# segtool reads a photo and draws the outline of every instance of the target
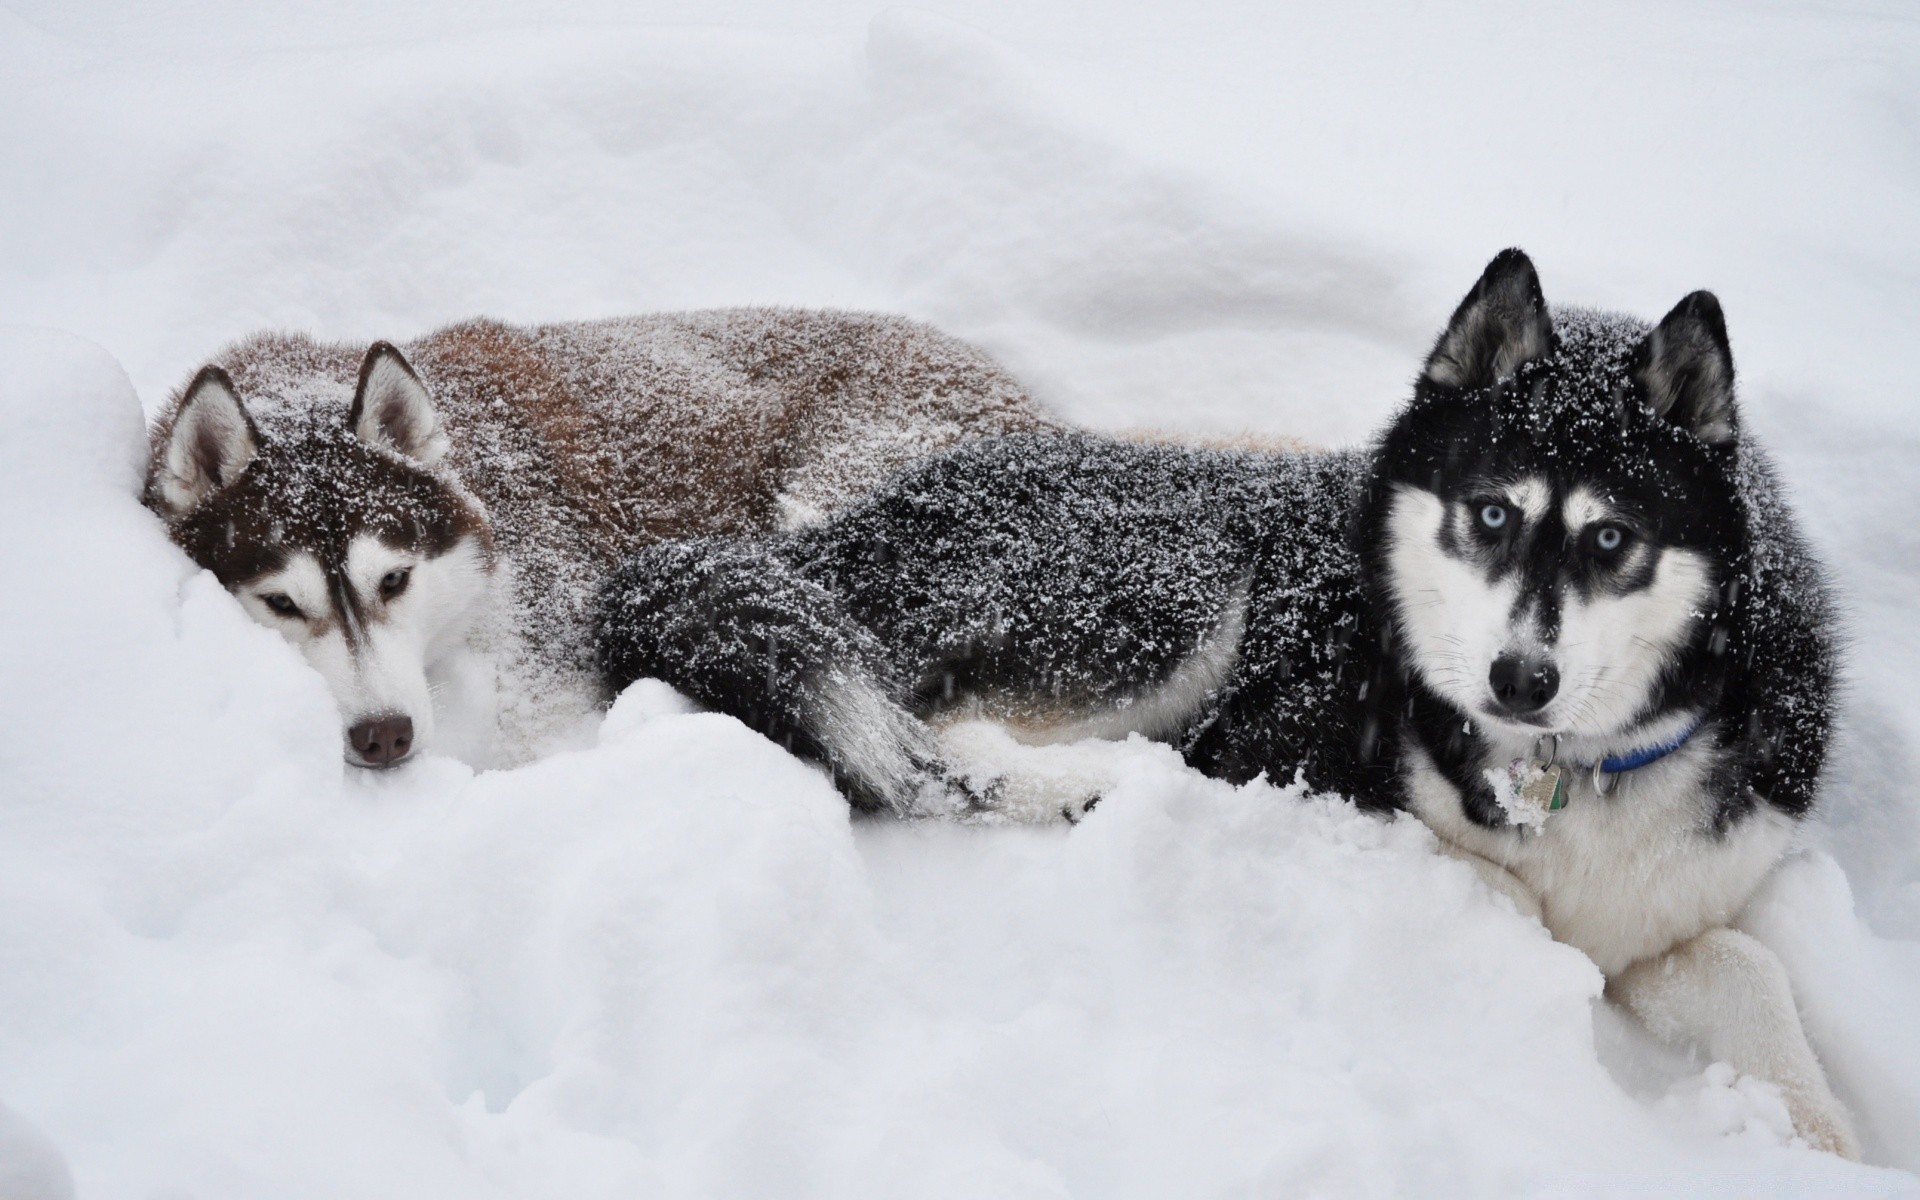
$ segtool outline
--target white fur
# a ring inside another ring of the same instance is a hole
[[[1861,1151],[1847,1111],[1834,1096],[1799,1022],[1785,968],[1776,955],[1753,937],[1733,929],[1713,927],[1659,957],[1635,965],[1610,979],[1607,993],[1631,1010],[1655,1035],[1669,1041],[1698,1043],[1715,1059],[1779,1086],[1796,1130],[1817,1148],[1857,1160]]]
[[[1113,783],[1094,756],[1074,752],[1069,743],[1122,739],[1134,733],[1161,739],[1179,731],[1225,684],[1236,664],[1248,614],[1245,586],[1234,592],[1215,627],[1161,684],[1111,705],[1069,713],[1045,720],[1011,720],[987,715],[980,703],[946,716],[937,732],[901,708],[864,677],[823,676],[808,685],[817,723],[830,742],[835,765],[885,796],[902,812],[928,813],[938,810],[952,798],[920,796],[923,765],[938,760],[977,795],[993,796],[995,816],[1024,821],[1075,819]]]
[[[1667,659],[1684,641],[1710,601],[1714,583],[1706,561],[1694,552],[1670,548],[1658,551],[1638,541],[1627,550],[1623,569],[1636,570],[1638,556],[1660,553],[1652,585],[1623,596],[1602,595],[1591,604],[1569,594],[1562,610],[1562,629],[1556,653],[1563,686],[1552,710],[1560,728],[1581,738],[1603,738],[1616,733],[1637,709]],[[1612,506],[1588,488],[1574,488],[1563,503],[1561,513],[1570,535],[1578,539],[1586,528],[1615,518]],[[1644,745],[1664,739],[1639,732],[1633,744]],[[1617,740],[1593,757],[1630,748]]]
[[[413,721],[415,753],[431,744],[436,726],[428,675],[462,644],[489,597],[491,582],[486,556],[477,539],[466,538],[442,555],[419,556],[396,549],[367,534],[351,541],[344,566],[346,578],[368,614],[364,623],[353,623],[351,643],[347,635],[352,618],[333,603],[321,565],[310,552],[295,552],[281,570],[250,582],[239,592],[244,606],[257,621],[284,634],[326,680],[346,728],[379,715],[405,715]],[[380,578],[398,567],[411,571],[406,590],[388,602],[380,598]],[[287,595],[302,611],[295,618],[278,614],[267,605],[264,597],[276,593]]]
[[[786,533],[819,524],[826,520],[828,513],[816,505],[790,491],[781,491],[775,498],[777,528]]]
[[[831,673],[807,682],[808,701],[813,707],[812,720],[830,746],[836,767],[867,785],[903,814],[917,810],[921,765],[932,760],[932,734],[926,726],[887,696],[875,682],[864,675]]]
[[[1527,478],[1510,485],[1504,491],[1510,502],[1521,511],[1523,519],[1529,522],[1538,521],[1547,511],[1550,505],[1551,493],[1549,485],[1543,480],[1536,478]]]
[[[1619,731],[1640,706],[1668,658],[1681,644],[1708,601],[1713,581],[1705,560],[1693,552],[1670,548],[1662,551],[1651,585],[1622,596],[1601,595],[1589,604],[1570,594],[1561,608],[1561,634],[1555,651],[1561,674],[1561,688],[1548,712],[1552,725],[1584,737],[1602,737]]]
[[[1019,821],[1076,820],[1115,783],[1103,754],[1077,744],[1100,740],[1121,740],[1135,733],[1160,740],[1180,732],[1225,685],[1238,661],[1247,618],[1247,592],[1244,585],[1234,591],[1214,628],[1161,684],[1105,706],[1048,715],[1043,719],[995,712],[991,702],[974,702],[942,719],[937,732],[939,759],[978,792],[993,795],[995,817]]]
[[[1457,792],[1418,750],[1409,756],[1411,808],[1437,834],[1446,852],[1472,863],[1491,887],[1512,899],[1521,914],[1538,916],[1555,938],[1583,950],[1607,976],[1609,995],[1631,1010],[1657,1037],[1697,1045],[1741,1071],[1780,1086],[1797,1131],[1816,1147],[1857,1159],[1860,1150],[1846,1111],[1832,1093],[1803,1031],[1783,967],[1763,945],[1729,928],[1792,841],[1792,819],[1765,805],[1720,835],[1711,828],[1712,801],[1703,783],[1712,750],[1703,742],[1692,742],[1669,756],[1617,778],[1612,794],[1602,797],[1583,773],[1570,778],[1570,802],[1537,830],[1488,830],[1465,818]],[[1496,754],[1525,752],[1518,742],[1497,746]]]
[[[1570,772],[1568,807],[1552,814],[1537,831],[1489,830],[1466,818],[1457,792],[1417,750],[1408,764],[1412,810],[1444,839],[1500,866],[1518,878],[1540,902],[1541,918],[1556,938],[1584,950],[1607,975],[1736,917],[1792,838],[1792,819],[1766,806],[1718,836],[1711,830],[1713,799],[1701,785],[1711,762],[1705,737],[1657,762],[1617,777],[1612,794],[1600,797],[1586,773]],[[1529,741],[1496,741],[1495,758],[1526,754]]]
[[[1691,550],[1663,549],[1650,586],[1622,595],[1601,593],[1589,602],[1570,592],[1563,597],[1559,635],[1551,645],[1544,642],[1530,611],[1513,619],[1518,584],[1512,578],[1491,582],[1479,566],[1445,552],[1438,539],[1450,509],[1438,495],[1404,486],[1391,497],[1387,524],[1389,585],[1409,643],[1405,651],[1426,684],[1461,709],[1527,737],[1546,731],[1604,743],[1608,754],[1631,748],[1617,742],[1672,652],[1683,642],[1710,596],[1713,581],[1705,560]],[[1494,659],[1505,652],[1548,657],[1558,668],[1561,684],[1552,702],[1538,714],[1540,727],[1504,723],[1490,711],[1489,675]],[[1507,492],[1518,508],[1546,512],[1546,492],[1517,485]],[[1562,512],[1603,517],[1605,511],[1589,493],[1575,492]],[[1628,553],[1655,553],[1642,544]]]
[[[1612,507],[1594,492],[1584,487],[1575,487],[1569,493],[1562,505],[1561,514],[1564,525],[1569,531],[1576,533],[1591,524],[1602,522],[1613,515]]]
[[[331,609],[323,571],[313,555],[300,550],[290,554],[281,570],[258,577],[236,593],[249,613],[262,624],[282,632],[298,647],[313,637],[313,623],[305,619],[282,617],[267,605],[266,596],[285,595],[297,605],[303,614],[325,620]]]
[[[1832,1092],[1799,1020],[1786,970],[1772,950],[1723,922],[1714,922],[1669,947],[1607,972],[1607,994],[1643,1022],[1648,1032],[1669,1043],[1698,1045],[1713,1058],[1780,1088],[1795,1130],[1814,1147],[1859,1161],[1860,1143],[1846,1109]],[[1525,916],[1548,922],[1543,894],[1513,871],[1450,840],[1449,830],[1437,826],[1442,852],[1463,860]],[[1620,914],[1633,911],[1651,895],[1654,911],[1671,923],[1688,906],[1675,887],[1645,887],[1646,881],[1629,896],[1613,900]],[[1723,883],[1738,878],[1765,849],[1763,837],[1727,856],[1750,860],[1730,871],[1725,861],[1711,875]],[[1689,872],[1711,854],[1694,845],[1662,864],[1671,873]],[[1586,876],[1608,869],[1604,854],[1586,846]],[[1551,924],[1547,925],[1561,941],[1572,941]],[[1723,909],[1727,897],[1718,897],[1709,906]],[[1558,823],[1571,808],[1550,819]],[[1645,834],[1645,821],[1633,825]]]
[[[1408,637],[1406,652],[1426,682],[1468,712],[1492,748],[1487,767],[1527,755],[1542,732],[1556,733],[1561,763],[1589,762],[1673,737],[1693,722],[1693,713],[1672,713],[1660,722],[1627,728],[1669,656],[1685,636],[1711,583],[1704,560],[1689,551],[1665,550],[1650,586],[1621,596],[1602,594],[1589,603],[1566,595],[1558,640],[1544,644],[1529,615],[1513,618],[1514,583],[1488,581],[1480,567],[1445,552],[1438,539],[1448,507],[1433,493],[1404,487],[1392,499],[1388,520],[1390,584]],[[1584,950],[1608,973],[1732,919],[1788,844],[1791,820],[1768,808],[1719,837],[1711,832],[1712,800],[1702,784],[1710,763],[1709,738],[1701,737],[1666,758],[1617,778],[1612,796],[1600,797],[1590,777],[1572,771],[1569,805],[1533,833],[1485,829],[1465,818],[1457,792],[1418,751],[1409,766],[1415,812],[1445,839],[1514,873],[1540,901],[1543,919],[1555,936]],[[1516,650],[1551,655],[1563,680],[1540,729],[1487,716],[1488,676],[1495,655]],[[1592,493],[1576,490],[1562,509],[1571,518],[1602,519],[1606,509]],[[1545,512],[1546,489],[1513,489],[1517,506]]]
[[[1508,621],[1518,590],[1512,579],[1491,584],[1477,566],[1444,552],[1438,540],[1449,510],[1439,496],[1423,490],[1402,487],[1391,497],[1387,523],[1389,585],[1408,643],[1403,650],[1428,686],[1467,712],[1482,712],[1489,701],[1488,677],[1492,662],[1515,641]]]
[[[941,726],[938,735],[941,759],[978,789],[994,796],[993,815],[1003,820],[1038,823],[1077,820],[1102,796],[1118,782],[1105,749],[1084,743],[1037,745],[1016,740],[1015,733],[999,723],[985,720],[962,720]]]
[[[1467,819],[1459,794],[1418,746],[1407,752],[1410,807],[1438,835],[1448,853],[1468,861],[1524,914],[1538,916],[1555,938],[1583,950],[1609,979],[1609,991],[1660,1037],[1694,1042],[1743,1071],[1780,1085],[1799,1132],[1821,1148],[1857,1158],[1858,1143],[1805,1038],[1783,970],[1766,948],[1729,928],[1792,841],[1792,818],[1766,805],[1716,833],[1712,735],[1709,727],[1677,751],[1613,779],[1610,793],[1601,796],[1590,773],[1568,767],[1568,805],[1536,826],[1493,830]],[[1446,553],[1438,541],[1448,507],[1434,494],[1407,488],[1392,497],[1388,521],[1390,585],[1410,643],[1404,648],[1426,682],[1469,713],[1488,746],[1487,767],[1531,754],[1541,730],[1487,716],[1487,676],[1495,654],[1514,651],[1551,656],[1561,672],[1561,689],[1543,714],[1562,764],[1586,763],[1681,735],[1698,714],[1681,712],[1629,728],[1662,667],[1698,618],[1713,583],[1706,562],[1693,552],[1637,546],[1627,553],[1661,553],[1651,585],[1625,595],[1564,596],[1559,637],[1547,646],[1529,614],[1513,616],[1514,584],[1489,582],[1478,567]],[[1571,536],[1612,515],[1603,497],[1576,488],[1560,509]],[[1548,491],[1521,484],[1507,493],[1530,520],[1544,514]]]

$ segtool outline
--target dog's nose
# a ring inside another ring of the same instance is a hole
[[[1556,694],[1558,683],[1558,671],[1551,661],[1516,655],[1500,655],[1492,664],[1489,681],[1493,694],[1500,707],[1513,714],[1522,715],[1534,713],[1545,707]]]
[[[362,721],[352,726],[349,732],[349,740],[355,754],[368,766],[388,766],[404,759],[411,749],[413,741],[413,724],[410,717],[403,715],[387,715]]]

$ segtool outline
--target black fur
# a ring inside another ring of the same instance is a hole
[[[1412,399],[1369,452],[1296,455],[1215,451],[1055,434],[1010,437],[964,447],[908,470],[858,507],[824,525],[760,541],[664,544],[633,557],[608,586],[601,628],[608,681],[617,688],[649,673],[835,767],[856,797],[870,801],[871,782],[849,781],[828,737],[809,727],[794,681],[824,672],[859,673],[922,719],[973,696],[1071,711],[1122,705],[1168,679],[1243,596],[1247,620],[1232,674],[1171,738],[1198,769],[1229,780],[1295,777],[1373,808],[1402,807],[1401,750],[1418,742],[1458,791],[1469,818],[1492,827],[1504,820],[1481,773],[1485,748],[1471,718],[1425,685],[1397,649],[1402,621],[1385,586],[1387,497],[1406,486],[1471,506],[1490,481],[1541,474],[1557,489],[1598,484],[1658,546],[1692,548],[1711,562],[1721,584],[1641,717],[1702,706],[1722,753],[1716,823],[1723,829],[1762,801],[1797,816],[1810,808],[1828,734],[1834,665],[1825,588],[1755,450],[1731,436],[1731,390],[1720,408],[1711,387],[1732,379],[1718,304],[1691,296],[1653,338],[1642,322],[1570,310],[1547,316],[1530,262],[1515,250],[1495,260],[1440,340]],[[1488,541],[1454,548],[1491,570],[1516,572],[1549,602],[1563,590],[1634,589],[1648,580],[1608,569],[1569,537],[1536,537],[1524,546]],[[751,596],[715,584],[720,577],[755,579]]]
[[[698,703],[736,716],[797,754],[826,764],[856,807],[875,809],[894,801],[848,766],[821,713],[820,690],[857,675],[872,681],[897,704],[906,697],[872,632],[847,616],[836,596],[754,542],[711,538],[661,543],[627,561],[619,573],[618,605],[602,639],[604,671],[621,686],[643,676],[668,679]]]

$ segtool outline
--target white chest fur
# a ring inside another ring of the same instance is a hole
[[[1412,751],[1408,765],[1414,811],[1441,839],[1508,869],[1540,900],[1544,922],[1557,939],[1584,950],[1609,977],[1636,961],[1664,951],[1706,929],[1731,922],[1791,842],[1792,820],[1766,805],[1717,835],[1711,825],[1712,799],[1703,785],[1713,750],[1698,741],[1657,762],[1620,776],[1610,796],[1600,796],[1583,772],[1570,777],[1569,803],[1536,830],[1486,829],[1465,817],[1458,794],[1421,751]]]

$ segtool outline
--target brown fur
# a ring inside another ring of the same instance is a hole
[[[453,448],[439,470],[386,470],[388,460],[341,436],[366,347],[277,333],[254,335],[216,356],[262,436],[257,461],[171,526],[175,540],[231,587],[278,565],[281,544],[320,549],[323,562],[336,559],[342,528],[383,530],[391,540],[439,547],[447,538],[482,532],[513,567],[515,621],[526,653],[576,672],[586,665],[589,604],[600,581],[619,557],[657,539],[766,531],[785,519],[832,511],[857,497],[893,468],[962,439],[1044,428],[1052,423],[1020,385],[985,355],[926,326],[894,316],[748,308],[528,327],[479,320],[456,324],[399,347],[433,398]],[[156,470],[185,392],[182,387],[152,430]],[[288,501],[288,484],[298,469],[323,482],[324,499]]]

